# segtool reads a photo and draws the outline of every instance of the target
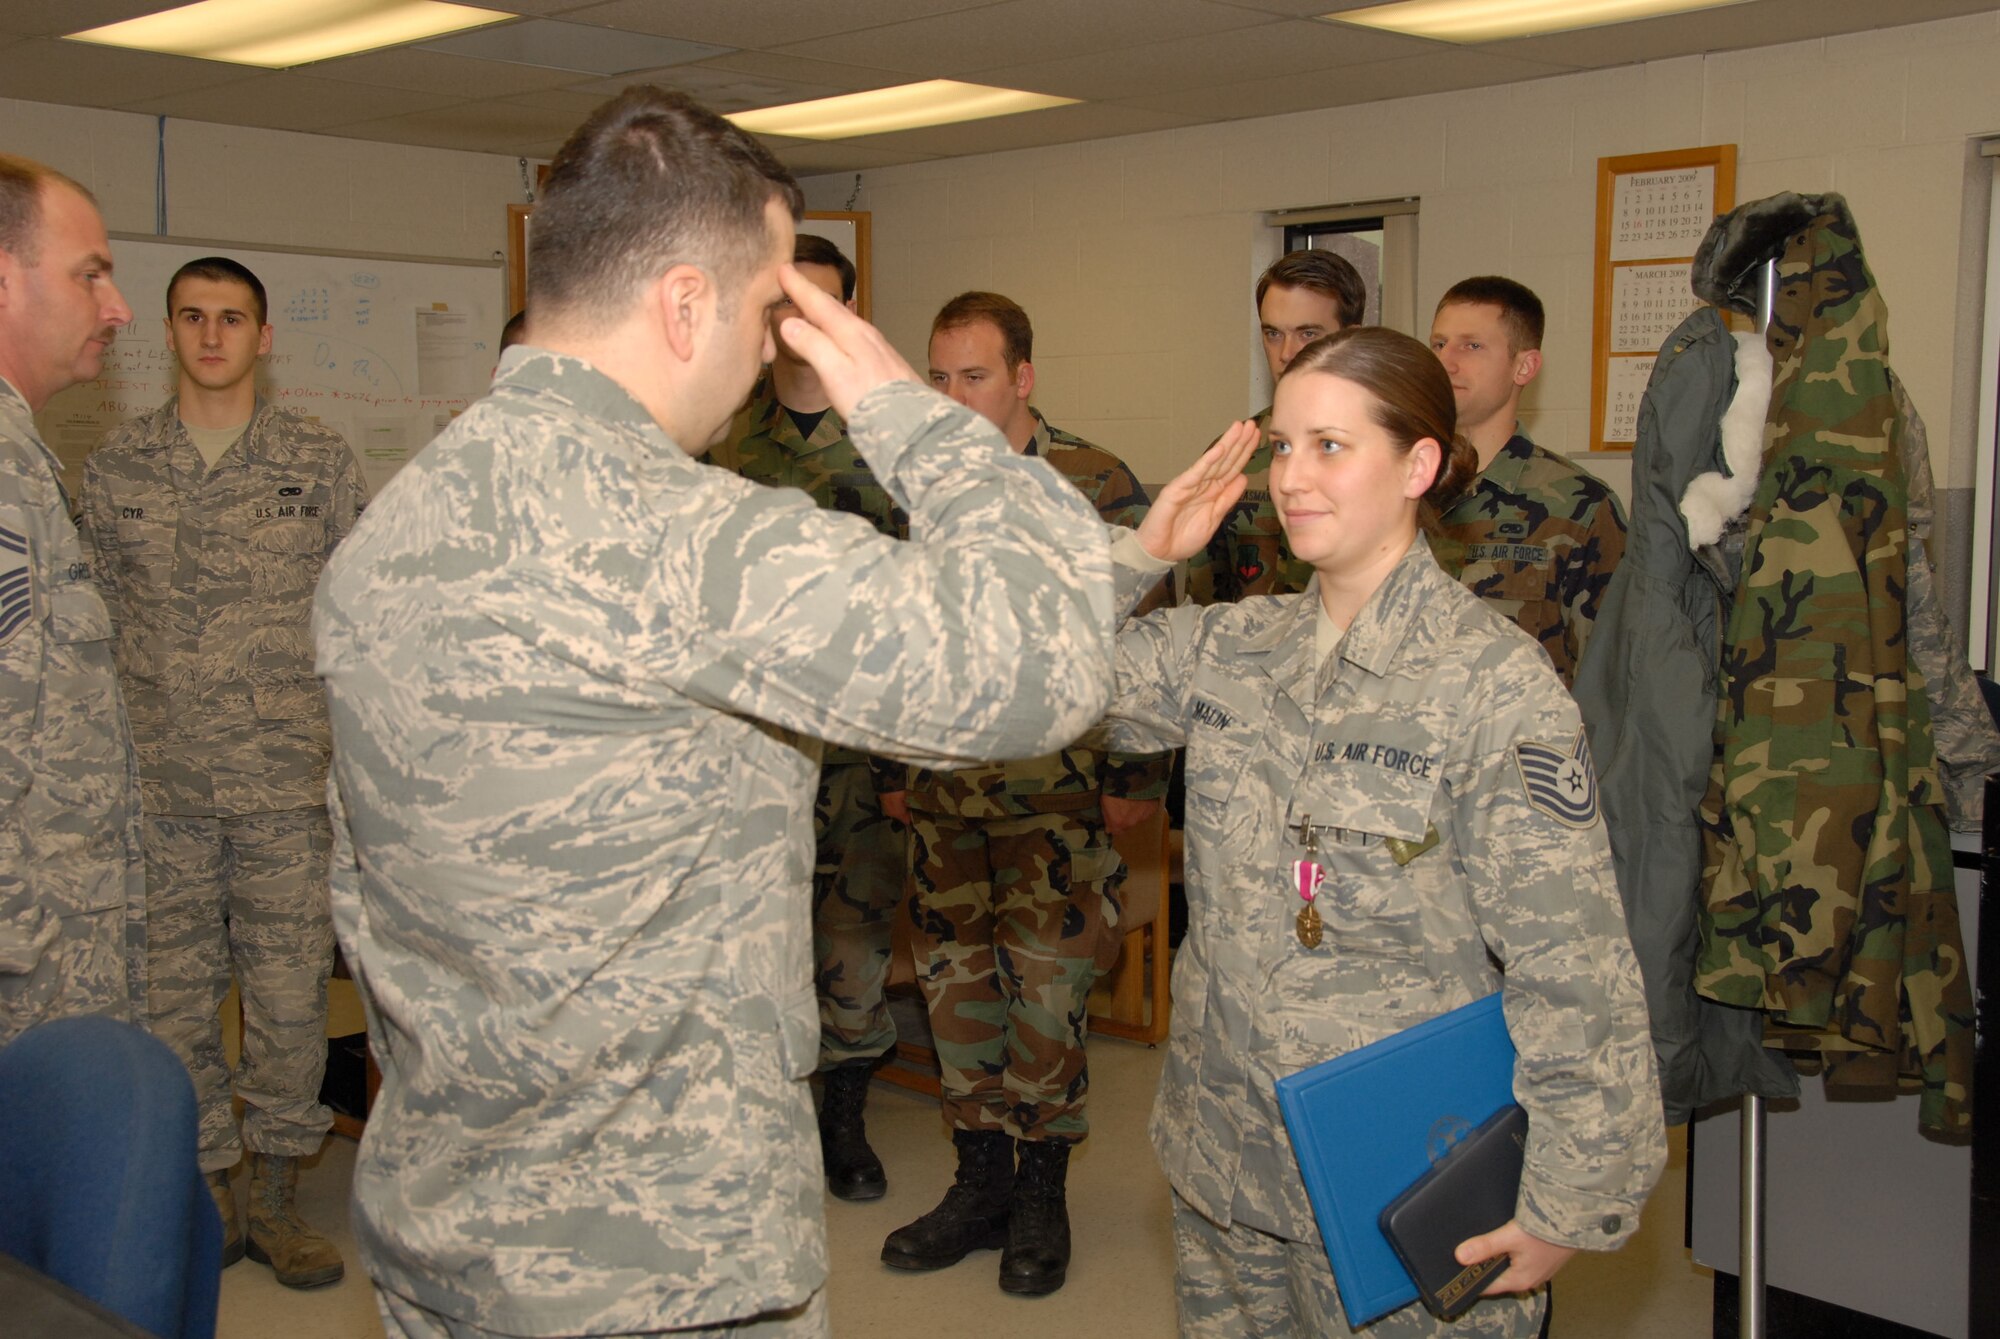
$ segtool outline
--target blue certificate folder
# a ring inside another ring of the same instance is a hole
[[[1418,1298],[1418,1289],[1379,1228],[1380,1212],[1431,1167],[1434,1157],[1513,1100],[1514,1051],[1497,993],[1371,1044],[1276,1081],[1277,1097],[1350,1325],[1360,1327]]]

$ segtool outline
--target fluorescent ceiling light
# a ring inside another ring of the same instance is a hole
[[[68,35],[70,40],[279,69],[401,44],[512,19],[514,14],[433,0],[202,0],[155,14]]]
[[[1324,21],[1352,24],[1454,43],[1474,43],[1614,24],[1744,2],[1740,0],[1399,0],[1393,3],[1320,15]]]
[[[732,114],[727,119],[753,133],[822,140],[838,139],[974,120],[1071,104],[1079,100],[948,80],[934,80]]]

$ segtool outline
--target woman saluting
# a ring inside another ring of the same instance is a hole
[[[1174,1031],[1150,1131],[1175,1195],[1176,1285],[1184,1336],[1319,1335],[1349,1332],[1274,1096],[1274,1080],[1498,991],[1518,1057],[1513,1091],[1529,1115],[1529,1141],[1514,1221],[1459,1248],[1461,1263],[1507,1254],[1511,1264],[1482,1301],[1450,1325],[1412,1304],[1367,1327],[1367,1335],[1535,1335],[1546,1303],[1545,1283],[1577,1249],[1615,1249],[1632,1231],[1664,1158],[1662,1115],[1638,971],[1629,945],[1580,716],[1541,650],[1439,569],[1419,522],[1461,492],[1475,468],[1472,449],[1456,437],[1453,392],[1436,358],[1419,342],[1383,328],[1351,328],[1308,345],[1277,382],[1271,486],[1291,550],[1317,573],[1304,593],[1159,613],[1121,628],[1114,726],[1123,749],[1186,749],[1188,929],[1173,975]],[[1142,528],[1115,548],[1130,585],[1197,551],[1241,489],[1240,466],[1257,439],[1248,423],[1236,426],[1158,499]],[[1310,903],[1293,867],[1313,861],[1325,875]]]

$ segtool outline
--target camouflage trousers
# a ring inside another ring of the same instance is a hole
[[[831,1332],[824,1286],[798,1306],[719,1325],[643,1332],[678,1339],[825,1339]],[[518,1339],[510,1333],[486,1329],[424,1308],[384,1288],[377,1288],[376,1296],[387,1339]]]
[[[867,763],[833,763],[822,767],[814,809],[816,848],[813,890],[815,981],[821,1020],[820,1070],[883,1055],[895,1045],[896,1032],[884,995],[891,950],[893,919],[905,885],[907,833],[882,812]]]
[[[1359,1330],[1351,1329],[1343,1311],[1328,1257],[1323,1245],[1286,1239],[1239,1223],[1219,1228],[1174,1192],[1173,1223],[1176,1260],[1175,1289],[1182,1339],[1285,1339],[1358,1334],[1377,1339],[1416,1339],[1420,1336],[1477,1336],[1481,1339],[1531,1339],[1539,1333],[1547,1289],[1523,1296],[1511,1295],[1480,1300],[1455,1322],[1441,1321],[1416,1301]]]
[[[332,837],[325,809],[313,808],[230,817],[146,815],[144,828],[149,934],[148,1026],[189,1066],[199,1104],[199,1159],[204,1172],[231,1167],[245,1146],[274,1155],[305,1156],[316,1152],[331,1124],[331,1112],[317,1100],[326,1060],[327,987],[334,942],[326,878]],[[238,985],[244,1015],[241,1057],[233,1086],[247,1108],[241,1137],[237,1132],[219,1014],[233,976]]]
[[[15,963],[0,963],[0,1046],[35,1025],[66,1017],[99,1014],[126,1022],[134,1018],[127,973],[127,908],[123,905],[43,920],[41,933],[50,937],[38,957]]]
[[[1117,888],[1124,874],[1095,808],[1086,811],[976,820],[913,812],[912,864],[915,871],[915,957],[941,1073],[943,1115],[951,1129],[1002,1130],[1020,1139],[1077,1141],[1087,1134],[1085,1033],[1090,990],[1116,951]]]

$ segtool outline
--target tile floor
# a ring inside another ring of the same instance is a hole
[[[870,1097],[871,1133],[889,1163],[890,1194],[871,1204],[827,1203],[833,1258],[830,1300],[835,1335],[890,1339],[967,1334],[976,1316],[979,1339],[1046,1339],[1054,1333],[1165,1337],[1173,1334],[1172,1257],[1167,1190],[1143,1133],[1163,1052],[1101,1037],[1091,1042],[1093,1134],[1071,1162],[1071,1204],[1078,1247],[1067,1287],[1049,1298],[1025,1299],[1004,1295],[996,1287],[998,1253],[976,1253],[956,1267],[930,1274],[898,1273],[879,1264],[880,1241],[887,1232],[931,1208],[951,1178],[954,1156],[932,1100],[877,1082]],[[1684,1140],[1674,1131],[1673,1157],[1636,1236],[1618,1255],[1581,1255],[1560,1275],[1554,1339],[1683,1339],[1708,1334],[1712,1276],[1693,1265],[1681,1243],[1685,1185]],[[301,1206],[310,1221],[332,1231],[349,1260],[349,1277],[331,1288],[297,1294],[278,1287],[268,1270],[246,1260],[224,1273],[220,1339],[369,1339],[382,1333],[368,1283],[355,1262],[347,1222],[347,1187],[355,1145],[333,1139],[302,1179]]]

